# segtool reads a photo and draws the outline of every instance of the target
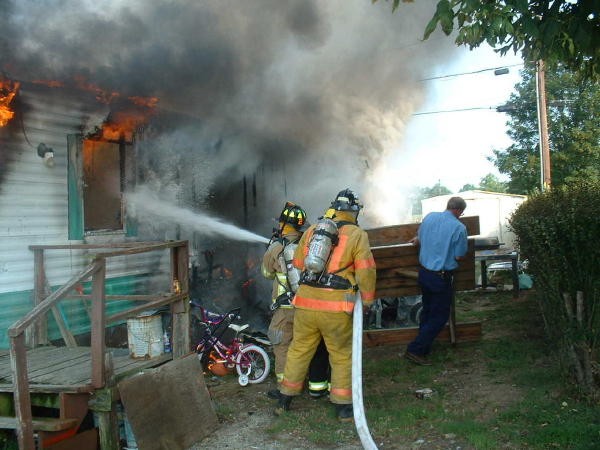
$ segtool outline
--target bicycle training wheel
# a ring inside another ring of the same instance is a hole
[[[255,384],[263,382],[269,374],[270,370],[270,360],[265,350],[257,345],[251,344],[241,348],[236,358],[236,370],[241,380],[242,376],[247,377],[247,379],[249,384]]]

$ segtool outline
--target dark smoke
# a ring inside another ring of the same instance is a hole
[[[0,0],[0,69],[16,80],[71,80],[80,76],[107,91],[116,91],[125,96],[156,96],[162,112],[194,118],[194,125],[172,127],[161,136],[162,152],[198,154],[209,169],[197,191],[205,193],[218,184],[239,182],[248,174],[274,164],[277,168],[270,190],[280,193],[277,204],[265,206],[275,210],[286,197],[305,205],[313,218],[322,213],[338,190],[351,186],[368,198],[369,180],[378,164],[385,164],[385,154],[400,140],[406,121],[422,99],[421,86],[417,80],[447,58],[452,48],[451,39],[420,41],[425,24],[433,12],[434,0],[405,4],[393,15],[390,2],[361,0],[295,0],[211,1],[117,0],[100,2],[89,0]]]

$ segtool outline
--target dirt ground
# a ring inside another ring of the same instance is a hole
[[[277,386],[273,377],[263,383],[256,385],[240,386],[235,375],[217,377],[206,375],[206,383],[219,416],[220,426],[214,433],[192,447],[188,450],[215,449],[257,449],[266,450],[285,449],[294,450],[309,449],[318,450],[322,449],[333,450],[359,450],[363,448],[358,439],[354,445],[345,444],[339,447],[320,447],[293,432],[278,434],[274,436],[264,431],[274,419],[272,411],[276,402],[268,398],[266,393]],[[325,408],[334,408],[326,399],[312,400],[306,394],[294,400],[293,408],[297,411],[314,407]]]
[[[272,410],[275,402],[266,396],[266,392],[276,386],[274,380],[269,380],[261,384],[243,387],[238,384],[235,376],[215,377],[206,375],[206,384],[217,410],[221,428],[188,450],[213,449],[263,449],[268,450],[283,449],[298,450],[302,449],[323,450],[359,450],[363,448],[358,438],[351,444],[346,443],[338,447],[327,446],[321,447],[292,431],[273,435],[265,431],[273,419]],[[520,394],[516,388],[510,385],[495,382],[483,374],[483,369],[476,364],[469,363],[466,367],[443,367],[440,376],[453,378],[454,393],[448,402],[455,404],[450,406],[465,405],[466,409],[477,410],[480,415],[497,411],[511,404]],[[416,439],[403,442],[375,442],[380,449],[440,449],[467,450],[469,447],[455,441],[454,436],[439,436],[433,429],[431,434],[424,435]],[[295,400],[293,407],[295,411],[317,408],[334,408],[326,399],[312,400],[306,394]],[[365,350],[365,358],[389,357],[389,349],[380,347]],[[479,360],[475,353],[472,360]],[[408,370],[418,370],[417,366]]]
[[[221,428],[188,450],[213,449],[263,449],[267,450],[282,449],[298,450],[302,449],[325,450],[359,450],[363,448],[358,438],[351,444],[346,443],[338,447],[326,446],[320,447],[294,432],[280,433],[274,436],[265,431],[273,419],[272,411],[275,401],[268,399],[265,392],[275,387],[274,381],[270,380],[258,385],[244,387],[238,386],[235,376],[219,377],[207,377],[207,387],[217,407]],[[470,363],[464,367],[444,367],[439,375],[452,378],[454,391],[449,401],[449,407],[461,407],[478,412],[479,416],[483,419],[485,414],[492,414],[508,406],[521,395],[517,388],[511,385],[497,382],[484,375],[482,367]],[[441,449],[466,450],[472,447],[456,441],[453,435],[439,435],[433,429],[432,432],[404,442],[375,442],[380,449]],[[326,399],[312,400],[305,394],[300,398],[294,400],[294,410],[305,410],[311,408],[333,408]],[[383,354],[389,356],[388,350],[380,347],[366,350],[365,358],[376,357]],[[472,360],[479,360],[475,353]],[[418,371],[418,367],[411,368]]]
[[[220,421],[220,428],[188,450],[213,449],[271,449],[358,450],[363,448],[358,437],[353,441],[337,447],[333,446],[320,447],[293,431],[273,435],[265,431],[273,419],[272,412],[275,402],[266,396],[266,392],[276,386],[273,376],[262,384],[240,387],[234,375],[219,377],[206,375],[205,380]],[[445,403],[449,409],[476,413],[481,418],[498,413],[523,396],[518,387],[486,375],[486,363],[481,352],[476,344],[459,345],[453,348],[451,361],[435,365],[439,373],[438,379],[453,380],[449,391],[445,392]],[[458,442],[454,435],[443,435],[433,429],[417,437],[395,436],[394,441],[376,440],[377,447],[381,449],[408,449],[431,450],[436,449],[469,450],[474,448],[463,442]],[[363,362],[379,358],[400,358],[406,347],[402,345],[392,345],[383,347],[365,348]],[[326,399],[312,400],[306,394],[294,400],[293,409],[306,410],[310,408],[334,408]],[[414,390],[420,387],[409,383],[398,387],[400,400],[403,395],[414,396]],[[401,368],[406,371],[409,380],[411,373],[421,368],[403,360]],[[497,337],[501,330],[488,328],[482,339]],[[483,302],[470,306],[479,309],[494,309],[494,305]]]

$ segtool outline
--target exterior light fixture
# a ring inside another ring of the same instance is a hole
[[[54,156],[54,150],[43,143],[40,143],[37,148],[37,153],[39,157],[43,158],[45,166],[52,167],[55,165]]]

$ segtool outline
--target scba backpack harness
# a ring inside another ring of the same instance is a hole
[[[345,225],[355,225],[354,223],[346,221],[336,222],[328,218],[320,218],[316,225],[308,247],[308,253],[305,259],[305,269],[302,273],[300,283],[319,288],[327,288],[345,290],[349,289],[358,290],[357,286],[353,286],[349,280],[336,274],[350,267],[352,263],[333,272],[329,273],[325,272],[334,247],[339,243],[339,229]]]

